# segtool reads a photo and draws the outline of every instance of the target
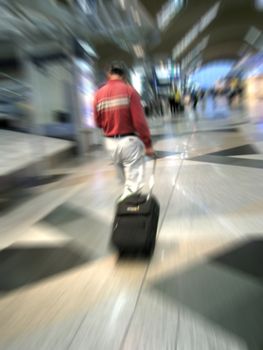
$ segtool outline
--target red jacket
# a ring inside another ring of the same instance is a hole
[[[110,136],[133,133],[137,133],[147,148],[151,146],[151,140],[150,133],[144,114],[139,95],[134,88],[121,80],[110,80],[102,87],[96,93],[94,100],[94,113],[96,125],[100,128],[102,128],[105,136]]]

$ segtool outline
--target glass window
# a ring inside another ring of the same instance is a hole
[[[233,67],[234,61],[228,60],[224,61],[216,61],[205,65],[191,75],[191,80],[196,83],[202,88],[208,89],[213,87],[217,81],[218,81],[226,77]]]

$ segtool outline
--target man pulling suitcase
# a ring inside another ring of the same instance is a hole
[[[114,220],[112,242],[117,247],[120,252],[142,252],[148,255],[152,253],[154,246],[159,214],[159,206],[157,200],[151,195],[142,195],[145,161],[144,156],[154,156],[150,134],[139,95],[133,87],[126,83],[125,79],[126,75],[126,69],[124,64],[120,62],[113,62],[110,67],[108,74],[109,81],[97,91],[94,100],[94,113],[96,125],[104,130],[106,148],[110,152],[120,178],[124,183],[124,190],[117,207],[116,215]]]

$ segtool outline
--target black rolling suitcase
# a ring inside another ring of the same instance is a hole
[[[121,255],[128,254],[140,254],[146,256],[151,256],[154,250],[159,216],[159,204],[156,198],[152,195],[152,191],[154,182],[154,176],[156,161],[154,159],[154,164],[153,173],[151,178],[150,191],[148,195],[144,194],[134,194],[126,198],[117,205],[115,217],[113,225],[112,240],[113,245],[116,247]]]

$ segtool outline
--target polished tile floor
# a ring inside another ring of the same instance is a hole
[[[263,155],[263,129],[259,103],[253,110],[236,106],[230,111],[221,99],[212,110],[199,108],[197,113],[187,109],[184,116],[151,119],[150,122],[155,148],[159,157],[157,164],[155,193],[161,203],[161,212],[156,250],[151,261],[126,259],[119,260],[117,254],[109,245],[111,226],[114,210],[113,202],[121,191],[113,169],[104,151],[97,151],[90,156],[85,164],[80,165],[69,175],[10,211],[0,218],[0,350],[62,350],[66,349],[115,350],[159,350],[163,349],[190,350],[263,350],[263,185],[262,181]],[[152,164],[148,160],[146,170],[149,178]]]
[[[31,164],[38,162],[59,152],[72,148],[72,142],[63,140],[45,137],[44,136],[34,135],[0,129],[0,176],[9,175],[9,174],[25,168]]]

